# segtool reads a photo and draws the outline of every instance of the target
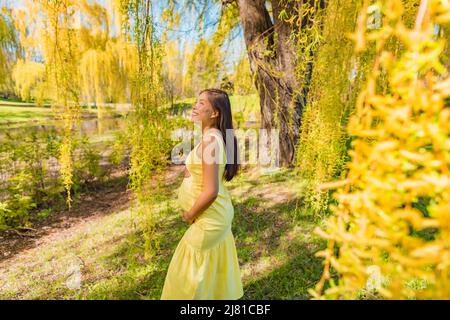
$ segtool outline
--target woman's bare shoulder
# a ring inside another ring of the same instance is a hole
[[[218,138],[222,138],[223,139],[221,131],[219,129],[211,128],[204,133],[203,138],[204,142],[212,142],[215,140],[214,137]]]
[[[206,131],[203,136],[200,153],[201,154],[210,156],[217,163],[221,163],[221,157],[219,156],[223,151],[223,143],[222,136],[220,130],[211,128]]]
[[[205,131],[205,135],[220,134],[218,135],[222,136],[222,134],[221,130],[220,130],[216,128],[209,128]]]

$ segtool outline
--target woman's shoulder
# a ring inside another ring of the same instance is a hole
[[[213,137],[217,138],[217,143],[219,143],[219,145],[222,145],[223,140],[224,142],[223,136],[220,130],[219,129],[211,128],[207,130],[206,130],[203,136],[204,141],[208,143],[213,143],[214,141]]]
[[[220,130],[213,128],[209,128],[204,134],[205,147],[210,148],[209,146],[216,148],[213,146],[217,146],[220,154],[222,155],[219,159],[219,163],[223,164],[221,163],[225,160],[221,159],[225,157],[225,146],[222,134]]]
[[[209,129],[205,130],[205,134],[204,134],[205,136],[212,135],[220,135],[218,136],[222,137],[222,133],[221,130],[220,130],[216,128],[207,128]]]

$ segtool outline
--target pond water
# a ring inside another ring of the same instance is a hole
[[[108,156],[112,150],[114,138],[113,133],[122,130],[126,129],[125,117],[96,118],[86,118],[81,120],[74,128],[76,135],[81,134],[89,137],[90,144],[95,146],[101,157],[98,163],[102,166],[108,165]],[[14,174],[14,170],[2,163],[2,159],[6,157],[1,151],[1,147],[3,143],[11,142],[20,144],[25,139],[29,140],[30,132],[38,130],[40,132],[49,131],[59,127],[57,120],[50,119],[44,122],[35,122],[21,123],[21,125],[16,127],[0,126],[0,188],[3,189],[4,187],[3,183],[9,179]],[[56,177],[59,170],[59,165],[57,159],[51,158],[44,160],[47,163],[48,169],[47,175]],[[12,163],[7,162],[16,169],[24,166],[24,164],[17,160]],[[5,152],[10,153],[9,146]],[[38,143],[44,138],[38,138]],[[49,143],[47,141],[42,140],[42,143]],[[11,136],[5,136],[8,132]]]

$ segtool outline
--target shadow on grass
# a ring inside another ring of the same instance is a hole
[[[237,218],[241,222],[235,233],[238,238],[236,242],[241,263],[251,263],[256,261],[261,257],[269,257],[279,252],[279,248],[284,247],[283,252],[292,258],[262,277],[255,279],[250,278],[244,286],[244,293],[243,300],[277,299],[309,299],[308,289],[314,286],[320,278],[322,271],[322,259],[314,256],[317,251],[326,247],[326,242],[311,235],[316,224],[313,215],[298,215],[296,210],[299,199],[297,198],[285,203],[278,203],[268,208],[259,208],[254,199],[250,198],[237,206],[239,212]],[[300,234],[284,238],[293,228],[300,228]]]
[[[142,230],[134,230],[127,235],[127,241],[123,242],[113,253],[104,258],[105,267],[109,270],[116,270],[112,274],[117,274],[106,279],[102,279],[88,290],[80,295],[80,298],[95,299],[160,299],[163,285],[169,263],[177,245],[182,236],[189,226],[180,219],[173,217],[179,215],[179,212],[169,208],[166,218],[157,225],[158,231],[159,248],[156,255],[148,260],[144,258],[145,248],[145,237]]]
[[[287,300],[307,299],[311,298],[307,290],[313,288],[320,278],[323,270],[322,259],[314,256],[317,251],[318,247],[309,245],[304,243],[293,243],[288,249],[294,255],[291,259],[281,266],[272,271],[268,274],[255,280],[250,280],[244,287],[244,300],[262,300],[264,299],[275,300],[289,299]],[[325,243],[320,247],[324,248]]]

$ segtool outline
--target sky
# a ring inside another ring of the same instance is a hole
[[[170,33],[170,39],[177,39],[181,42],[183,47],[186,42],[192,46],[199,41],[202,36],[207,39],[210,39],[216,28],[216,26],[205,27],[204,34],[202,34],[195,28],[196,18],[192,13],[187,12],[185,15],[182,15],[179,28]],[[240,26],[234,30],[231,35],[231,41],[228,41],[223,45],[222,50],[223,56],[226,58],[226,62],[230,68],[233,63],[237,63],[238,59],[246,52],[242,28]],[[212,5],[206,12],[204,20],[204,25],[207,26],[218,21],[221,13],[221,6],[220,1]],[[163,4],[166,1],[156,1]],[[156,16],[160,16],[157,13]]]
[[[185,10],[181,17],[180,26],[168,32],[169,39],[178,41],[180,50],[184,49],[186,44],[192,50],[194,44],[197,43],[202,36],[209,40],[215,30],[215,27],[206,27],[203,35],[195,27],[195,17],[193,13]],[[222,52],[225,59],[226,70],[231,71],[233,64],[237,63],[240,57],[245,54],[245,45],[241,25],[232,33],[233,40],[226,42],[222,48]],[[160,35],[164,27],[160,18],[162,9],[167,0],[157,0],[153,2],[152,10],[155,21],[155,27],[157,35]],[[217,3],[211,5],[208,9],[204,18],[204,26],[211,25],[213,21],[217,21],[221,11],[221,6],[220,1],[216,1]],[[7,4],[16,8],[24,7],[26,0],[0,0],[0,4]],[[90,0],[90,2],[95,1],[103,5],[107,4],[110,0]],[[187,0],[180,0],[179,3],[183,3]]]

